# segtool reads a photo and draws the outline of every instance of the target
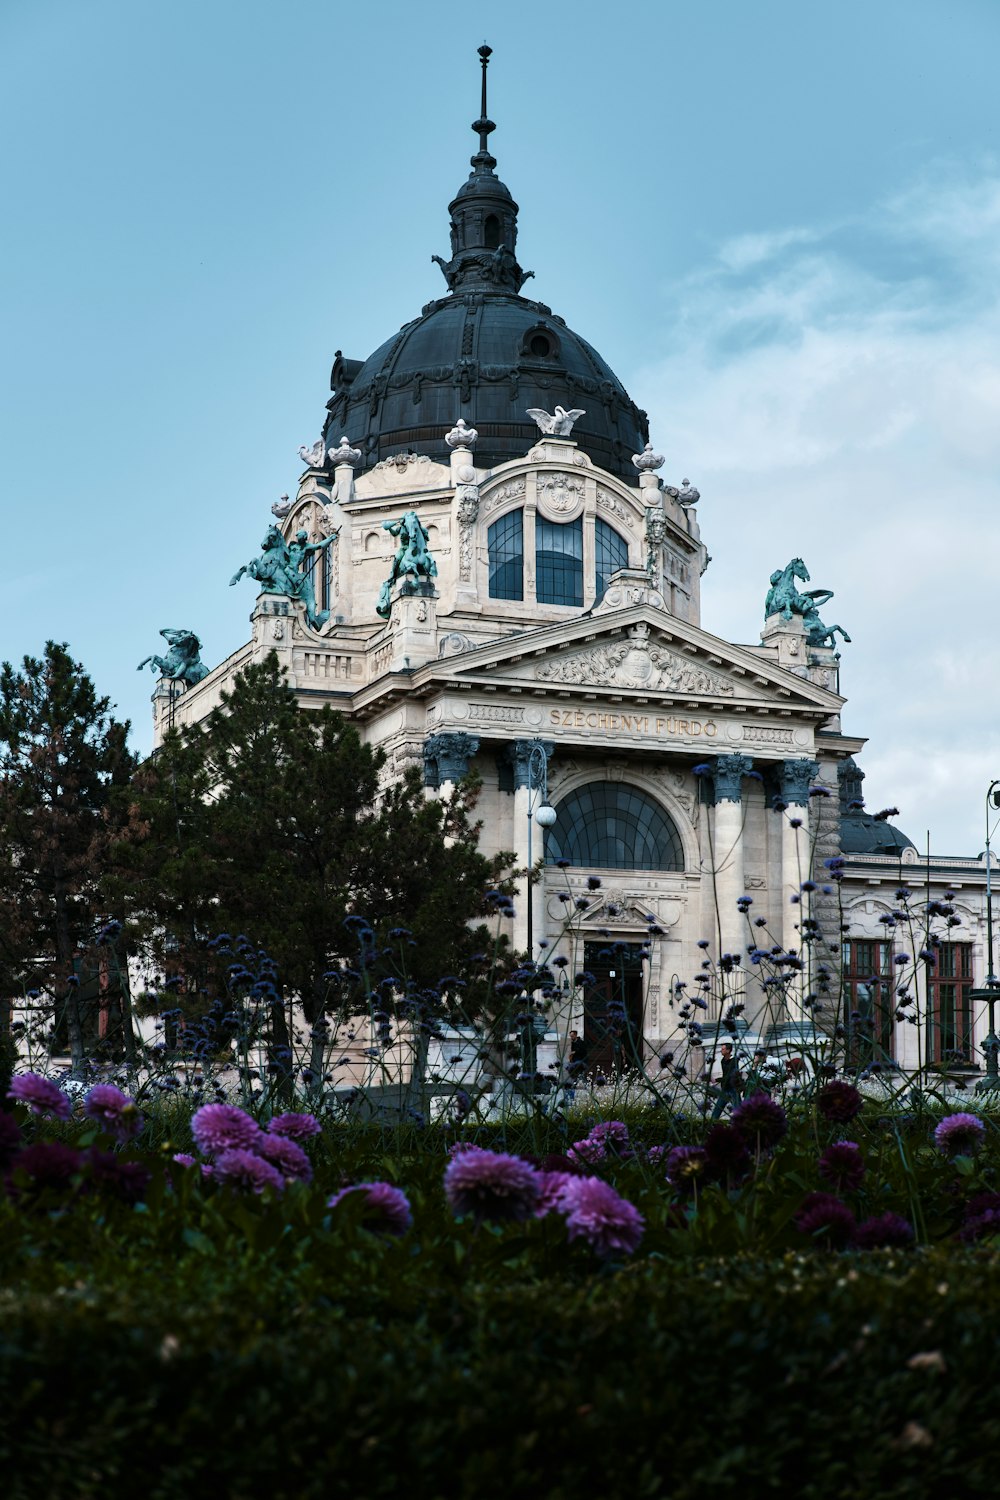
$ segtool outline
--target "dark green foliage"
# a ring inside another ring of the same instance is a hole
[[[128,723],[115,720],[109,699],[97,696],[91,679],[63,646],[50,641],[41,660],[26,656],[19,671],[4,662],[0,672],[0,995],[38,987],[53,998],[57,1023],[66,1028],[75,1068],[94,1039],[84,999],[68,983],[80,956],[91,946],[106,899],[99,877],[106,850],[115,830],[116,789],[127,783],[136,763],[127,748]]]
[[[498,875],[498,863],[479,854],[469,797],[449,805],[427,800],[416,775],[380,793],[384,754],[363,744],[356,729],[330,709],[300,710],[273,657],[237,675],[233,690],[200,728],[170,739],[136,777],[130,834],[118,849],[120,887],[158,945],[165,968],[186,973],[194,989],[212,972],[204,943],[221,931],[247,934],[276,961],[281,985],[300,997],[310,1022],[319,1016],[331,992],[326,974],[339,961],[355,963],[358,938],[343,925],[347,915],[358,914],[371,923],[379,947],[392,927],[411,928],[415,946],[407,946],[410,977],[425,985],[459,969],[487,939],[467,926],[483,909],[483,894]]]

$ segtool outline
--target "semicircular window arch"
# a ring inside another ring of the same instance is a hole
[[[557,806],[557,820],[546,836],[546,864],[565,858],[573,867],[629,870],[684,870],[683,843],[675,823],[658,803],[637,788],[626,783],[600,781],[588,783],[567,795]]]

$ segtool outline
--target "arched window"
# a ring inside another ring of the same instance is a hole
[[[538,515],[536,519],[536,602],[583,607],[583,517],[569,523],[553,523]]]
[[[683,846],[677,828],[663,809],[640,789],[618,782],[591,782],[571,793],[558,805],[556,822],[546,836],[546,863],[565,858],[576,867],[624,870],[682,870],[684,866]]]
[[[495,249],[499,247],[500,241],[500,223],[497,215],[487,215],[484,226],[484,240],[486,249]]]
[[[488,534],[489,578],[489,594],[492,599],[523,600],[523,512],[519,509],[507,513],[489,527]]]
[[[626,541],[608,524],[598,517],[595,524],[595,603],[600,601],[604,594],[611,575],[620,568],[628,568],[628,546]]]

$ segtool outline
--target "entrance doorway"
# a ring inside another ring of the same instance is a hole
[[[584,948],[584,967],[594,978],[594,982],[586,987],[584,998],[583,1038],[585,1067],[588,1074],[618,1074],[638,1068],[643,1056],[643,976],[640,943],[600,943],[586,942]]]

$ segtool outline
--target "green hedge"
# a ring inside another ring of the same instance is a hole
[[[366,1235],[342,1252],[344,1275],[298,1271],[279,1245],[264,1253],[194,1254],[176,1269],[129,1266],[116,1287],[69,1283],[50,1292],[13,1290],[3,1293],[0,1345],[0,1461],[6,1500],[115,1494],[169,1500],[210,1493],[231,1500],[406,1496],[673,1497],[779,1493],[793,1486],[799,1498],[994,1495],[1000,1434],[997,1394],[998,1258],[992,1251],[943,1249],[843,1257],[793,1253],[768,1262],[736,1258],[678,1266],[650,1260],[617,1271],[528,1282],[505,1272],[517,1245],[494,1236],[490,1279],[464,1275],[460,1256],[449,1279],[398,1273],[412,1250],[370,1251]]]

